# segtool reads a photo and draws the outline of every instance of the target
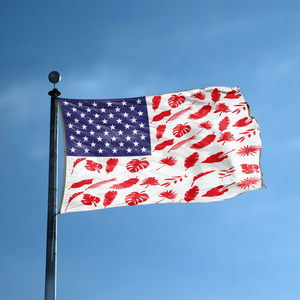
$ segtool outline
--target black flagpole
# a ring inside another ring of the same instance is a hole
[[[47,229],[47,237],[46,260],[45,289],[45,300],[56,300],[56,262],[57,240],[57,178],[58,170],[57,166],[58,144],[58,97],[61,93],[55,88],[55,84],[60,81],[60,74],[53,70],[48,77],[50,82],[54,84],[54,89],[48,93],[51,97],[50,133],[49,162],[49,171],[48,194],[48,206]]]

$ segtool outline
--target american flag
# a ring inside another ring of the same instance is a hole
[[[60,213],[91,210],[113,207],[163,203],[196,203],[218,201],[236,196],[246,191],[259,189],[264,187],[260,163],[261,149],[260,130],[256,119],[252,116],[248,105],[238,88],[220,87],[211,87],[204,89],[198,89],[174,93],[133,98],[92,100],[83,100],[59,98],[65,141],[65,173],[60,208]]]

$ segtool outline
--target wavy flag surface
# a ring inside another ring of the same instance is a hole
[[[82,100],[59,98],[59,104],[63,122],[65,149],[65,168],[64,181],[59,213],[93,210],[112,207],[165,203],[199,203],[224,200],[238,195],[247,191],[259,189],[264,187],[260,162],[261,146],[260,131],[257,121],[251,114],[249,106],[238,89],[219,86],[167,94],[133,98],[94,100]]]

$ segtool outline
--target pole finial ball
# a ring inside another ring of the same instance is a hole
[[[57,71],[53,71],[49,73],[48,77],[49,81],[55,85],[57,83],[61,80],[61,76]]]

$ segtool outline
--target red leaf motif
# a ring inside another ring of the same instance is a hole
[[[136,178],[132,178],[125,181],[121,183],[112,185],[110,188],[112,189],[116,189],[118,190],[128,188],[136,184],[140,180],[137,177]]]
[[[195,113],[189,115],[188,119],[195,120],[197,120],[204,117],[210,112],[212,108],[210,104],[204,106]]]
[[[117,191],[109,191],[105,194],[103,202],[104,209],[105,208],[110,205],[111,205],[111,204],[116,197],[117,195]]]
[[[259,146],[255,145],[248,145],[238,150],[237,153],[238,155],[243,157],[248,156],[251,154],[253,157],[255,153],[260,149]]]
[[[197,137],[193,136],[189,138],[181,141],[175,144],[168,152],[173,151],[171,150],[176,150],[183,146],[183,145],[187,143],[191,140],[193,140]]]
[[[222,161],[226,159],[227,157],[228,159],[228,157],[227,153],[228,154],[233,151],[236,149],[234,149],[230,151],[226,153],[225,153],[222,151],[212,155],[208,157],[203,161],[201,162],[204,163],[217,163]]]
[[[133,206],[143,202],[147,201],[149,198],[148,194],[144,193],[146,192],[144,191],[140,193],[138,192],[133,192],[128,195],[125,197],[125,201],[129,206]]]
[[[177,159],[172,156],[170,157],[168,157],[160,160],[159,163],[164,165],[162,166],[155,171],[157,171],[163,167],[167,165],[169,166],[173,166],[177,163]]]
[[[241,95],[240,93],[234,90],[233,90],[229,92],[228,92],[224,98],[233,99],[238,99]]]
[[[211,95],[212,99],[215,103],[220,100],[220,97],[221,95],[218,89],[216,88],[215,88],[212,93]]]
[[[151,122],[151,123],[153,122],[157,122],[162,120],[163,118],[171,115],[171,110],[167,110],[169,111],[164,111],[160,113],[159,114],[154,116]]]
[[[211,189],[205,193],[202,197],[215,197],[223,195],[224,193],[228,191],[228,187],[233,184],[236,182],[234,182],[227,186],[221,185],[220,185],[216,187]]]
[[[74,193],[69,199],[68,203],[65,209],[65,213],[70,203],[74,198],[83,193],[85,192],[82,191],[80,192]]]
[[[145,169],[150,165],[146,158],[142,158],[144,159],[134,159],[127,163],[126,166],[127,170],[132,173],[135,173],[141,170]]]
[[[152,107],[155,112],[156,108],[157,110],[159,106],[161,101],[161,96],[159,95],[157,95],[153,97],[152,100]]]
[[[180,93],[179,95],[175,95],[177,94],[171,96],[168,100],[168,102],[169,106],[173,108],[177,108],[177,107],[185,102],[185,97]]]
[[[246,117],[245,117],[241,119],[236,122],[233,126],[234,127],[242,127],[247,126],[252,123],[252,120],[250,118]]]
[[[195,143],[191,146],[191,150],[192,149],[198,150],[208,146],[209,145],[215,140],[216,136],[214,133],[209,135],[208,135],[200,141],[196,143]]]
[[[184,165],[186,169],[186,170],[194,166],[195,166],[196,163],[199,159],[199,154],[196,152],[195,151],[192,155],[188,156],[185,160]]]
[[[260,180],[260,178],[256,177],[252,177],[248,178],[247,176],[247,178],[238,183],[237,186],[238,187],[241,189],[251,188],[249,187],[255,188],[255,184],[256,186],[257,184]]]
[[[87,158],[78,158],[73,164],[73,168],[71,174],[72,176],[75,167],[77,164],[86,159]]]
[[[194,96],[192,97],[197,99],[191,104],[193,104],[198,100],[204,100],[205,98],[205,94],[202,92],[200,91],[196,93],[193,95]]]
[[[160,124],[162,125],[158,125],[158,127],[156,129],[156,137],[159,141],[160,137],[161,139],[166,129],[166,125],[164,124]]]
[[[191,126],[186,123],[184,124],[180,124],[176,125],[173,129],[173,135],[178,138],[181,137],[189,132],[190,132],[191,128]]]
[[[202,132],[203,129],[206,129],[208,130],[212,128],[213,124],[209,121],[205,121],[205,122],[200,123],[198,127],[201,128],[202,128],[202,130],[201,130],[196,134],[200,134],[198,133]]]
[[[167,198],[169,200],[173,200],[177,197],[177,193],[173,190],[169,190],[161,192],[158,196],[164,198],[159,201],[155,203],[157,204],[162,201],[166,199]]]
[[[86,179],[88,180],[83,180],[79,182],[77,182],[71,185],[72,186],[68,189],[75,188],[79,188],[85,185],[90,184],[93,182],[93,179]]]
[[[230,120],[228,116],[225,117],[225,118],[220,121],[219,125],[219,129],[221,132],[227,129],[228,126],[230,122]]]
[[[96,172],[100,173],[100,171],[103,167],[102,165],[91,160],[87,160],[86,163],[85,168],[90,171],[98,171]]]
[[[204,176],[214,172],[216,170],[213,170],[205,172],[199,174],[195,176],[194,175],[193,181],[191,186],[193,186],[193,185],[197,179],[198,179]]]
[[[85,190],[97,188],[107,183],[109,183],[113,181],[115,181],[118,179],[114,178],[112,179],[106,180],[98,182],[92,185],[86,189]]]
[[[194,186],[185,193],[184,200],[188,202],[195,200],[196,196],[199,194],[199,190],[198,186]]]
[[[178,119],[181,115],[190,110],[192,110],[192,106],[189,106],[189,107],[176,113],[169,118],[166,122],[167,124],[170,120],[171,121]]]
[[[146,177],[140,185],[146,185],[145,189],[146,187],[147,189],[150,185],[153,186],[160,185],[158,181],[155,177],[148,177],[147,179]]]
[[[255,164],[241,164],[242,170],[243,173],[247,174],[251,174],[255,172],[259,173],[259,166]]]
[[[168,146],[173,145],[174,141],[174,139],[170,139],[172,140],[168,140],[156,145],[153,151],[153,152],[156,151],[165,149]]]
[[[106,170],[107,174],[108,174],[114,170],[117,165],[119,160],[117,159],[119,158],[111,158],[107,160],[106,165]]]
[[[87,205],[93,205],[93,203],[95,207],[97,207],[97,203],[101,202],[100,201],[100,198],[93,196],[89,194],[84,194],[83,199],[82,201],[81,199],[82,204]]]
[[[229,132],[223,132],[220,137],[218,141],[216,142],[223,142],[222,146],[223,144],[224,146],[225,142],[230,142],[235,140],[233,135]]]
[[[219,103],[217,106],[215,111],[213,112],[216,113],[220,113],[219,116],[223,115],[222,114],[222,113],[226,113],[231,112],[231,111],[227,105],[223,103]]]

